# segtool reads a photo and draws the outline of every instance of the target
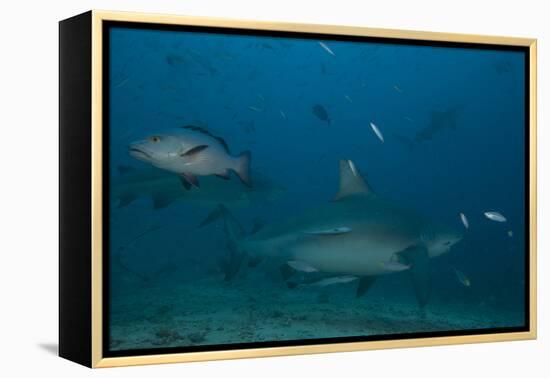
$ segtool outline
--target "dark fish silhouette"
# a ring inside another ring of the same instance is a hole
[[[217,69],[212,65],[212,64],[209,59],[206,58],[199,53],[199,52],[191,50],[187,54],[188,57],[197,65],[207,72],[212,76],[218,73]]]
[[[166,55],[165,59],[166,63],[172,67],[176,67],[185,63],[192,62],[199,67],[204,71],[212,76],[217,74],[217,70],[207,58],[203,57],[200,53],[196,51],[190,50],[183,55],[175,54],[170,54]]]
[[[455,107],[442,111],[434,111],[431,113],[430,120],[427,126],[418,131],[412,138],[398,134],[393,134],[396,140],[407,146],[409,150],[412,150],[414,146],[427,141],[432,140],[435,135],[446,129],[456,130],[457,126],[457,118],[461,107]]]
[[[410,152],[413,149],[414,145],[414,141],[410,138],[409,137],[394,133],[393,136],[393,137],[401,143],[407,146]]]
[[[331,122],[331,119],[328,114],[328,113],[325,108],[321,105],[317,104],[312,107],[312,111],[315,116],[319,119],[323,121],[328,123],[330,126]]]
[[[167,63],[168,64],[173,67],[184,63],[184,60],[182,56],[175,54],[168,54],[165,59]]]
[[[499,61],[498,61],[493,64],[493,68],[498,75],[501,75],[506,74],[512,71],[512,65],[510,61],[506,60],[501,60]]]
[[[415,135],[414,140],[417,144],[424,141],[430,140],[438,133],[445,129],[450,129],[455,130],[457,126],[457,118],[458,112],[456,108],[452,108],[444,111],[432,111],[429,124]]]

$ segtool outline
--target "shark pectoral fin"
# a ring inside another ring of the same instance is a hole
[[[430,293],[430,278],[429,255],[426,247],[421,245],[417,246],[412,246],[397,254],[403,259],[404,259],[406,264],[410,266],[409,271],[416,297],[421,309],[427,304]]]
[[[282,277],[284,281],[286,281],[296,273],[296,271],[286,263],[285,263],[281,265],[279,269]]]
[[[193,186],[198,188],[199,184],[198,180],[196,176],[192,174],[183,172],[179,176],[181,181],[186,190],[190,190],[192,185]]]
[[[338,227],[323,229],[316,229],[312,230],[304,231],[304,233],[312,235],[337,235],[344,234],[348,233],[352,231],[352,229],[348,227],[342,226],[343,227]]]
[[[181,176],[178,176],[182,184],[186,190],[190,190],[191,189],[191,185],[184,176],[180,175]]]
[[[174,202],[176,198],[172,197],[164,196],[160,195],[156,195],[152,197],[153,201],[153,206],[155,210],[161,209],[168,206]]]
[[[356,294],[356,298],[363,297],[361,296],[365,295],[372,285],[376,280],[377,277],[373,276],[366,276],[360,278],[358,284]]]
[[[124,194],[118,197],[119,202],[117,207],[120,208],[124,207],[128,205],[137,199],[137,197],[131,194]]]

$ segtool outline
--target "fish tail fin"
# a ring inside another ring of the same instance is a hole
[[[245,151],[236,158],[236,167],[233,169],[240,179],[246,186],[251,187],[252,185],[250,174],[250,167],[251,155],[250,151]]]
[[[224,221],[224,229],[227,239],[227,245],[229,253],[228,262],[225,267],[225,281],[231,281],[237,274],[243,264],[243,261],[248,257],[242,246],[242,242],[245,237],[245,231],[230,211],[224,205],[219,205],[216,218],[221,215]]]

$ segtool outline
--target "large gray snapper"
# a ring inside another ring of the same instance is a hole
[[[227,143],[223,139],[198,126],[187,125],[175,130],[170,133],[153,135],[144,140],[131,143],[129,147],[129,154],[138,160],[146,162],[156,167],[178,174],[184,187],[189,190],[191,186],[199,188],[199,182],[197,176],[216,176],[228,181],[230,171],[234,171],[244,184],[250,187],[251,181],[249,173],[250,161],[250,152],[247,151],[237,156],[231,156]]]

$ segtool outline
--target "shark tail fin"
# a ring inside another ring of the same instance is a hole
[[[230,211],[223,205],[218,206],[216,219],[219,215],[223,218],[224,224],[224,229],[227,239],[227,244],[229,255],[228,262],[225,267],[225,281],[229,281],[233,280],[240,270],[243,263],[248,257],[242,246],[242,242],[245,237],[245,233],[244,229]]]

